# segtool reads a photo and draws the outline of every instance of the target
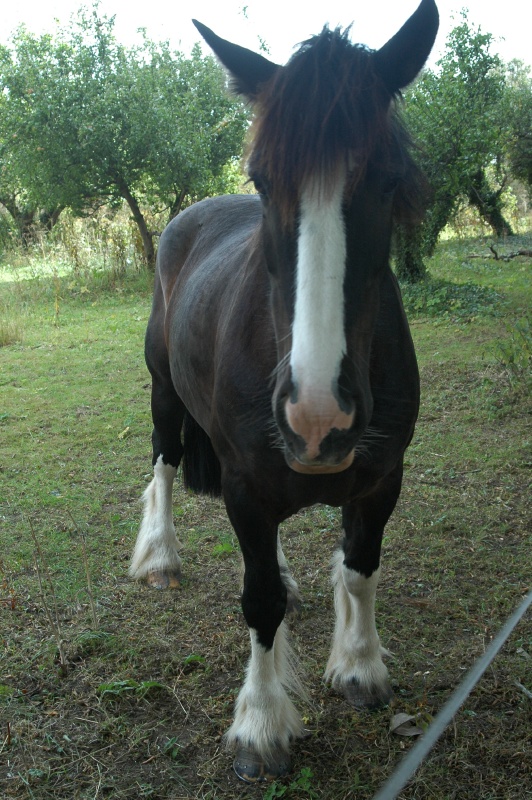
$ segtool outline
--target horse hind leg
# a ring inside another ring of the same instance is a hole
[[[172,507],[172,488],[177,469],[170,464],[165,464],[161,454],[154,467],[154,477],[142,496],[144,511],[129,570],[130,576],[137,580],[144,580],[154,588],[176,588],[180,586],[181,578],[181,560],[179,554],[180,544],[178,540],[173,522]]]
[[[277,556],[280,570],[281,578],[287,590],[287,596],[286,615],[295,615],[301,610],[302,604],[302,600],[298,585],[291,572],[282,548],[280,539],[278,536],[277,549]]]
[[[179,554],[180,546],[173,523],[172,504],[172,487],[183,452],[180,435],[185,412],[184,407],[174,389],[166,359],[161,354],[155,367],[153,351],[147,346],[147,360],[152,376],[152,412],[154,427],[152,436],[154,476],[143,495],[144,512],[129,571],[130,576],[138,580],[144,580],[154,588],[178,588],[181,581],[181,560]],[[151,341],[148,335],[147,344]]]

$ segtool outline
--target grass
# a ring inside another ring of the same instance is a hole
[[[17,261],[4,266],[0,288],[0,332],[12,330],[1,349],[0,466],[0,797],[20,799],[151,798],[164,800],[285,797],[289,800],[371,798],[412,743],[388,731],[391,716],[401,711],[425,720],[434,715],[525,593],[530,581],[530,327],[530,259],[518,258],[509,262],[467,258],[482,248],[483,241],[452,239],[441,244],[430,266],[431,282],[422,288],[404,288],[421,369],[423,398],[417,433],[409,450],[403,494],[386,534],[377,618],[383,643],[394,653],[389,665],[396,694],[391,707],[380,712],[355,714],[321,680],[330,642],[333,611],[327,566],[339,533],[339,511],[315,506],[284,525],[283,545],[304,596],[304,607],[291,628],[313,704],[302,711],[310,735],[293,747],[293,775],[268,787],[247,788],[236,781],[222,743],[248,654],[248,639],[239,604],[239,563],[236,541],[220,503],[192,496],[176,486],[174,514],[184,548],[185,581],[177,592],[157,593],[127,580],[127,568],[140,517],[138,499],[150,475],[149,382],[141,347],[150,303],[150,278],[137,268],[93,271],[82,267],[78,247],[70,269]],[[532,689],[532,632],[530,619],[523,621],[402,796],[402,800],[508,800],[532,796],[530,753],[530,699],[516,684]],[[57,637],[68,661],[62,675]]]

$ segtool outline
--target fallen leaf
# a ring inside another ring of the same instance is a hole
[[[389,729],[391,733],[401,736],[405,736],[409,737],[421,735],[423,733],[423,729],[416,724],[418,717],[406,714],[407,713],[398,713],[392,718]]]

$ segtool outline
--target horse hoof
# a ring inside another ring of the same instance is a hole
[[[362,686],[358,680],[353,679],[343,687],[343,692],[348,703],[358,709],[376,710],[389,704],[393,696],[393,692],[389,684],[379,687]]]
[[[149,570],[147,577],[147,584],[153,588],[158,589],[173,589],[181,587],[181,576],[180,572],[176,570],[172,571],[154,570]]]
[[[270,758],[266,761],[254,751],[248,748],[243,747],[238,750],[235,758],[233,762],[233,768],[238,778],[246,783],[251,784],[261,782],[272,781],[278,778],[288,775],[290,771],[290,760],[289,753],[280,749],[273,752]]]
[[[288,616],[297,616],[301,612],[303,605],[301,598],[290,593],[288,593],[287,600],[285,615]]]

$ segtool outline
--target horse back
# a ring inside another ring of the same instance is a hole
[[[184,270],[181,283],[185,281],[191,270],[197,269],[198,265],[208,263],[214,269],[219,269],[227,262],[226,254],[236,249],[250,237],[260,221],[261,214],[259,197],[251,195],[227,195],[225,196],[206,199],[191,206],[174,218],[165,229],[161,237],[157,256],[156,279],[160,284],[167,308],[169,304],[178,278]]]

